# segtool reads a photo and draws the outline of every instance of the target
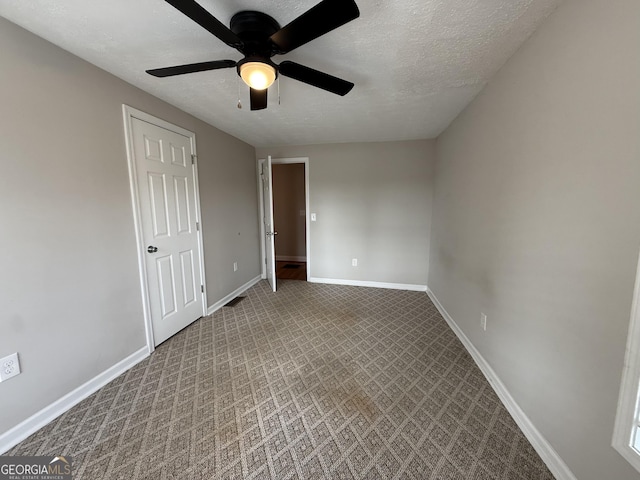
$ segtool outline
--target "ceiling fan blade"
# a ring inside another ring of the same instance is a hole
[[[193,0],[164,0],[168,3],[221,40],[228,45],[234,48],[239,48],[243,46],[242,40],[226,26],[217,19],[201,6]]]
[[[272,35],[270,39],[278,49],[277,53],[282,54],[287,53],[337,28],[358,17],[360,13],[354,0],[324,0],[300,16]]]
[[[314,69],[302,65],[291,61],[283,61],[279,66],[279,73],[283,75],[325,90],[338,95],[344,96],[354,87],[353,83]]]
[[[230,60],[219,60],[217,61],[213,61],[197,63],[161,68],[146,70],[146,73],[158,77],[166,77],[185,74],[218,69],[235,67],[237,62]]]
[[[250,88],[250,110],[259,110],[267,108],[267,97],[268,89],[258,90]]]

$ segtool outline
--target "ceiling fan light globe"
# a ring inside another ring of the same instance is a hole
[[[276,77],[276,71],[272,66],[261,62],[247,62],[240,66],[240,75],[244,82],[250,87],[256,90],[263,90],[272,85]]]

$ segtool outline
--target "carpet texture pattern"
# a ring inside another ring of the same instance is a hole
[[[72,455],[76,479],[330,479],[545,480],[554,478],[530,445],[471,358],[425,293],[283,281],[275,294],[264,280],[246,292],[242,302],[199,320],[158,347],[151,356],[12,449],[7,455]]]

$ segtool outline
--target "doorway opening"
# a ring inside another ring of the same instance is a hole
[[[296,280],[307,281],[310,275],[309,202],[309,165],[308,158],[273,158],[271,162],[271,169],[267,176],[271,181],[273,212],[272,226],[274,246],[273,258],[275,267],[275,278],[283,280]],[[261,195],[261,215],[264,219],[267,208],[268,196]],[[265,259],[269,249],[265,247],[265,243],[269,238],[263,235],[262,249]],[[268,167],[268,163],[260,159],[259,166],[261,173]],[[265,265],[268,266],[269,262],[265,260]]]
[[[306,214],[305,163],[279,163],[273,159],[272,170],[274,214],[274,225],[279,233],[275,238],[276,274],[277,279],[306,280],[307,261],[306,254]]]

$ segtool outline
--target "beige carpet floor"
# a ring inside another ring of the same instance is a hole
[[[9,451],[8,455],[68,455],[74,458],[75,479],[388,479],[489,480],[554,479],[512,419],[471,358],[424,293],[283,281],[275,295],[263,281],[247,291],[242,302],[199,320],[160,346],[151,356]]]

